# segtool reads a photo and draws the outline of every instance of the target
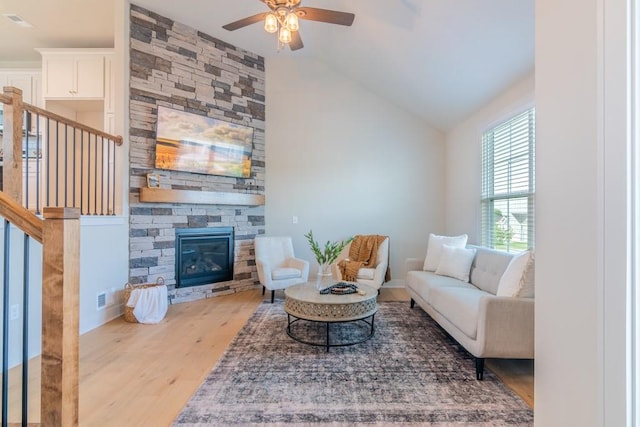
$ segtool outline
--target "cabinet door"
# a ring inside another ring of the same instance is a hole
[[[19,73],[13,72],[2,72],[0,75],[0,87],[10,86],[18,88],[22,90],[23,102],[33,104],[32,81],[32,74],[24,72]]]
[[[44,96],[48,98],[68,98],[73,96],[75,90],[74,79],[74,65],[73,58],[69,56],[56,56],[58,55],[45,58],[44,63],[44,73],[43,77],[44,83]]]
[[[75,59],[76,91],[73,97],[84,98],[104,98],[104,56],[100,55],[77,55]]]
[[[22,94],[23,102],[32,103],[31,75],[21,74],[9,74],[7,77],[7,85],[10,86],[16,87],[22,90]]]

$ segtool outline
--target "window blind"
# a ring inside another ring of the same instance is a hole
[[[535,167],[534,163],[535,145],[535,112],[533,108],[515,116],[484,133],[482,137],[482,184],[481,207],[481,226],[482,244],[489,247],[510,251],[521,251],[533,246],[535,226],[534,221]]]

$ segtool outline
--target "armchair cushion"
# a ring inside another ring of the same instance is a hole
[[[295,278],[302,276],[302,271],[296,268],[276,268],[272,271],[271,276],[273,280],[281,280]]]
[[[360,279],[373,280],[375,273],[375,268],[364,268],[364,267],[359,269],[357,275],[357,279]]]

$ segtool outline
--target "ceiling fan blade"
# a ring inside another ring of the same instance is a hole
[[[301,37],[299,33],[299,31],[294,31],[291,33],[292,39],[290,43],[289,41],[289,46],[292,52],[293,51],[303,48],[304,46],[302,42]]]
[[[227,24],[221,27],[229,31],[233,31],[244,27],[264,20],[266,16],[269,12],[266,12],[247,17],[234,22]]]
[[[309,7],[300,7],[295,9],[300,19],[310,20],[347,26],[351,26],[356,16],[352,13],[336,11]]]

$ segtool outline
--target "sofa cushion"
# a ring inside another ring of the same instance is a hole
[[[431,290],[429,304],[437,311],[445,317],[457,328],[470,338],[475,340],[477,333],[477,327],[480,303],[480,299],[485,296],[489,295],[487,292],[481,291],[476,288],[456,287],[439,287]]]
[[[441,258],[437,268],[434,274],[447,276],[461,280],[465,282],[469,281],[470,268],[476,252],[476,248],[459,248],[447,245],[443,245]]]
[[[463,248],[466,244],[468,236],[465,234],[458,236],[441,236],[430,233],[425,261],[423,266],[423,270],[428,271],[435,271],[437,268],[440,261],[442,250],[442,246],[446,244],[450,246]]]
[[[302,275],[301,270],[294,268],[277,268],[272,270],[272,274],[271,275],[273,280],[281,280],[301,277]]]
[[[477,288],[469,283],[463,282],[457,279],[445,276],[439,276],[432,272],[420,271],[408,271],[405,280],[405,286],[413,290],[418,295],[426,301],[430,301],[430,293],[432,289],[442,287],[464,288],[475,289],[477,292]]]
[[[499,285],[496,294],[497,296],[514,297],[519,297],[525,282],[525,274],[532,258],[530,251],[524,251],[515,255],[514,255],[503,274],[499,282]]]
[[[499,282],[502,276],[513,256],[513,254],[492,249],[476,246],[476,254],[471,269],[470,282],[479,288],[494,295],[497,293]]]

